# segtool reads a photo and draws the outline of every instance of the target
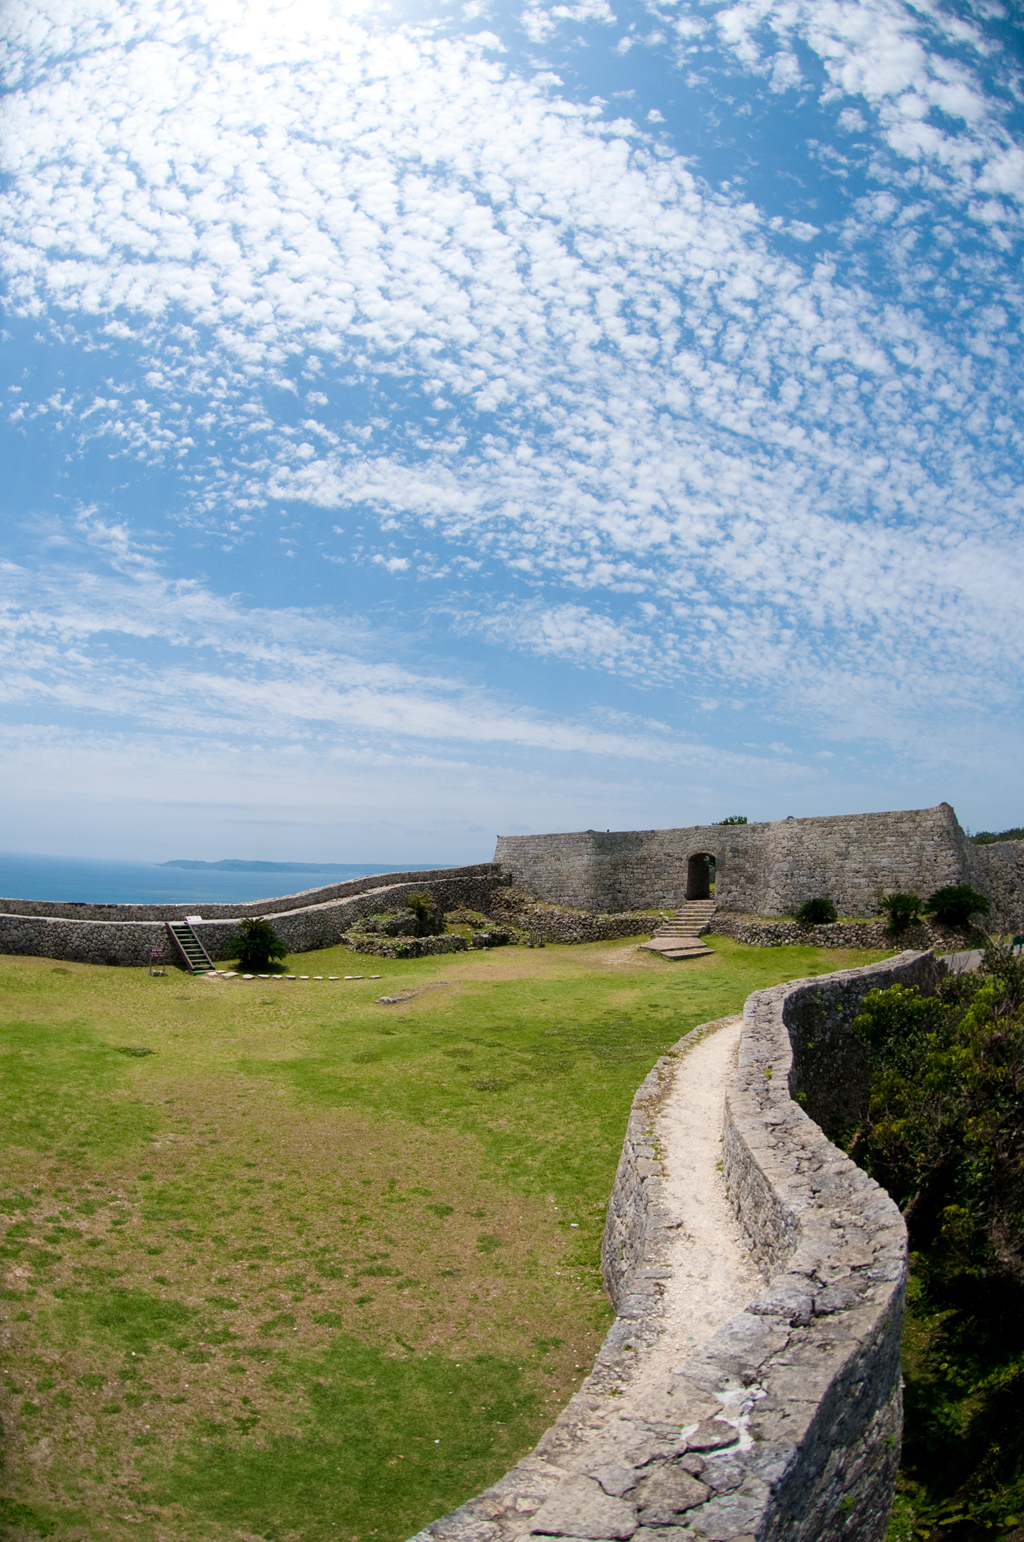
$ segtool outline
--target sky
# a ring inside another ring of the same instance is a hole
[[[1002,829],[1024,820],[1021,258],[1024,247],[1024,15],[1000,0],[650,0],[494,1],[5,0],[0,137],[4,284],[0,715],[0,848],[92,857],[464,862],[490,859],[496,833],[639,828],[953,804],[966,827]]]

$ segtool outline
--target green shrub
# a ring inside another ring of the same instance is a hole
[[[922,899],[916,894],[899,892],[887,895],[878,890],[877,899],[879,909],[888,916],[887,934],[894,937],[899,936],[921,920]]]
[[[262,918],[246,918],[239,923],[242,938],[238,953],[238,963],[241,970],[260,971],[266,969],[272,961],[279,961],[287,955],[288,947],[278,936],[269,922]]]
[[[735,825],[747,825],[748,821],[747,816],[733,815],[735,816],[729,816],[717,823],[724,826]]]
[[[801,925],[810,925],[831,924],[837,920],[838,914],[835,906],[830,897],[817,897],[809,899],[799,906],[795,913],[795,918]]]
[[[444,931],[444,918],[432,894],[427,891],[417,891],[406,897],[405,906],[414,913],[415,923],[412,935],[423,937],[441,935]]]
[[[988,948],[980,971],[945,977],[935,997],[901,986],[869,994],[852,1026],[870,1053],[870,1106],[847,1149],[891,1193],[908,1225],[911,1254],[908,1327],[904,1339],[905,1409],[902,1482],[911,1492],[920,1535],[936,1536],[959,1515],[971,1528],[954,1532],[965,1541],[1019,1516],[1024,1495],[1024,994],[1024,963],[1004,948]]]
[[[936,891],[928,898],[925,909],[942,924],[957,927],[967,927],[972,914],[987,915],[991,908],[990,901],[966,884],[945,886]]]
[[[982,845],[993,844],[997,842],[1024,839],[1024,827],[1015,827],[999,832],[991,832],[987,831],[979,832],[969,838],[975,844]]]

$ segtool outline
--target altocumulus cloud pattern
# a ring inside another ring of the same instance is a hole
[[[24,830],[73,838],[57,806],[69,772],[98,842],[115,829],[141,852],[157,813],[168,838],[262,842],[259,854],[443,858],[485,856],[493,829],[697,822],[742,805],[752,817],[956,799],[965,819],[1016,822],[1021,648],[1021,258],[1023,31],[1009,6],[853,0],[396,6],[15,0],[6,7],[4,259],[8,282],[9,462],[2,684],[5,760]]]

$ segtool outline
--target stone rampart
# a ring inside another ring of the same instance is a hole
[[[948,884],[970,882],[972,874],[994,872],[1001,859],[1009,875],[1011,860],[991,857],[975,858],[974,853],[999,849],[971,847],[949,804],[943,803],[932,809],[786,820],[748,825],[715,825],[663,830],[498,837],[495,858],[516,884],[551,902],[601,911],[619,911],[681,904],[686,897],[702,897],[692,891],[691,858],[715,857],[715,901],[726,910],[772,916],[791,914],[805,899],[829,895],[842,915],[856,916],[876,914],[876,892],[915,889],[925,895]]]
[[[532,1536],[666,1542],[685,1536],[711,1542],[883,1542],[899,1456],[901,1421],[899,1354],[906,1280],[906,1231],[895,1202],[831,1142],[811,1114],[841,1126],[866,1085],[851,1022],[868,991],[901,982],[933,990],[940,969],[930,954],[905,953],[885,963],[756,992],[746,1003],[738,1069],[727,1087],[723,1157],[730,1195],[768,1284],[748,1306],[682,1362],[668,1387],[650,1370],[677,1235],[662,1200],[663,1177],[656,1136],[657,1109],[675,1071],[672,1056],[660,1059],[635,1096],[609,1208],[602,1264],[616,1316],[589,1377],[536,1447],[490,1488],[418,1533],[413,1542],[524,1542]],[[619,1416],[625,1387],[642,1392],[642,1416]]]
[[[1017,934],[1024,932],[1024,840],[996,842],[988,845],[976,846],[971,843],[968,847],[970,883],[992,900],[993,912],[985,923],[989,928]]]
[[[292,952],[303,952],[336,945],[358,917],[401,906],[409,894],[423,889],[432,893],[443,910],[463,905],[486,910],[495,889],[507,882],[494,864],[478,864],[470,867],[415,874],[384,875],[384,880],[355,880],[352,885],[334,885],[308,894],[330,896],[315,903],[294,906],[289,902],[306,896],[288,896],[284,901],[264,902],[271,908],[258,911],[246,906],[202,906],[203,920],[192,927],[212,960],[232,958],[239,936],[238,921],[248,915],[263,914]],[[146,965],[153,948],[172,962],[175,958],[163,918],[99,919],[71,919],[59,914],[0,913],[0,953],[34,955],[80,962],[113,965]],[[194,912],[187,907],[175,907],[171,920]],[[135,912],[151,908],[127,906],[109,908]],[[222,919],[207,912],[227,912]]]
[[[0,899],[0,910],[3,914],[111,922],[178,921],[187,915],[201,912],[206,920],[215,920],[277,915],[359,895],[391,885],[404,884],[425,887],[432,882],[456,876],[460,878],[479,877],[495,879],[497,870],[494,863],[480,863],[454,868],[395,872],[347,880],[288,895],[233,903],[198,901],[181,904],[118,904],[10,899]]]

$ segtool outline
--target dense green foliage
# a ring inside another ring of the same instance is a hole
[[[965,884],[946,886],[932,893],[927,899],[925,908],[928,913],[933,915],[940,924],[963,928],[968,925],[973,914],[986,915],[991,911],[991,903],[988,898]]]
[[[878,890],[877,901],[880,910],[888,916],[887,934],[896,938],[921,920],[922,899],[917,894],[898,892],[887,895]]]
[[[905,1339],[906,1423],[901,1503],[892,1535],[975,1538],[995,1523],[1012,1528],[1024,1512],[1024,964],[1004,949],[989,949],[981,972],[947,977],[934,998],[902,986],[869,995],[853,1027],[871,1051],[872,1081],[868,1115],[851,1140],[851,1152],[896,1199],[908,1223],[913,1258],[908,1323]]]
[[[801,925],[817,925],[834,923],[838,917],[837,909],[830,897],[817,897],[809,899],[799,906],[795,913],[795,918]]]
[[[247,971],[258,971],[266,969],[271,963],[279,961],[287,956],[288,948],[276,933],[270,923],[262,918],[245,918],[240,923],[242,939],[237,955],[240,968]]]
[[[745,825],[749,822],[747,816],[734,815],[729,816],[718,822],[722,826],[740,825]]]
[[[1015,827],[1001,832],[996,833],[985,831],[977,833],[970,838],[974,844],[982,845],[993,844],[1000,841],[1015,840],[1024,840],[1024,827]]]

